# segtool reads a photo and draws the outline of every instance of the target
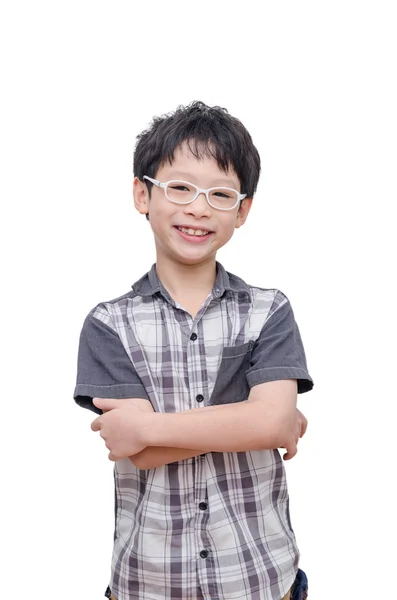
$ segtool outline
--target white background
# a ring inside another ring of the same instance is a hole
[[[1,484],[2,596],[16,600],[28,598],[95,600],[101,598],[108,582],[113,532],[113,496],[112,467],[101,439],[90,431],[91,415],[73,403],[78,338],[84,317],[94,305],[127,292],[134,281],[150,268],[155,259],[150,227],[132,205],[132,155],[136,135],[156,116],[196,99],[225,107],[248,127],[261,154],[264,169],[250,218],[219,256],[225,267],[255,285],[280,288],[290,299],[300,327],[315,388],[298,402],[311,423],[296,458],[287,465],[293,523],[301,551],[301,565],[309,575],[311,600],[394,598],[396,593],[395,510],[396,331],[395,256],[396,221],[392,217],[396,202],[396,23],[393,2],[344,1],[222,2],[102,2],[9,2],[3,4],[0,17],[1,71],[1,127],[2,361]]]

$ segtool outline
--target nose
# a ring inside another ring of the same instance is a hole
[[[189,204],[185,205],[185,213],[192,215],[198,218],[206,216],[211,216],[211,208],[207,201],[206,196],[204,192],[200,192],[195,200]]]

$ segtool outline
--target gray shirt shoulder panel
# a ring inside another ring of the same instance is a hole
[[[252,350],[250,368],[245,372],[250,387],[264,382],[285,379],[297,379],[298,385],[298,393],[303,393],[309,391],[313,388],[313,381],[308,372],[305,353],[299,329],[289,300],[281,291],[277,290],[273,302],[261,331]]]
[[[136,397],[148,399],[146,391],[135,369],[122,344],[119,336],[114,329],[95,316],[98,309],[94,309],[86,318],[81,332],[78,356],[77,382],[74,393],[74,398],[77,404],[100,414],[100,410],[93,405],[92,401],[93,397],[118,398]]]

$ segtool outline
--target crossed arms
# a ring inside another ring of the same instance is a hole
[[[286,448],[285,461],[296,455],[298,439],[306,432],[307,420],[296,407],[297,397],[297,380],[289,379],[268,382],[252,386],[248,399],[242,402],[200,408],[174,413],[155,413],[149,401],[137,398],[119,399],[94,398],[94,405],[103,410],[104,414],[94,420],[91,426],[93,431],[99,431],[109,451],[109,459],[114,461],[129,457],[132,463],[139,469],[149,469],[173,462],[193,457],[206,452],[237,452],[263,449]]]

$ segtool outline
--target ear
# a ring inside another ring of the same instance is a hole
[[[240,206],[237,214],[235,228],[238,228],[242,226],[245,222],[247,218],[252,206],[253,199],[252,197],[250,198],[245,198],[242,202]]]
[[[146,184],[137,177],[135,177],[133,183],[133,195],[135,208],[137,209],[140,214],[148,214],[149,210],[149,195],[148,190]]]

